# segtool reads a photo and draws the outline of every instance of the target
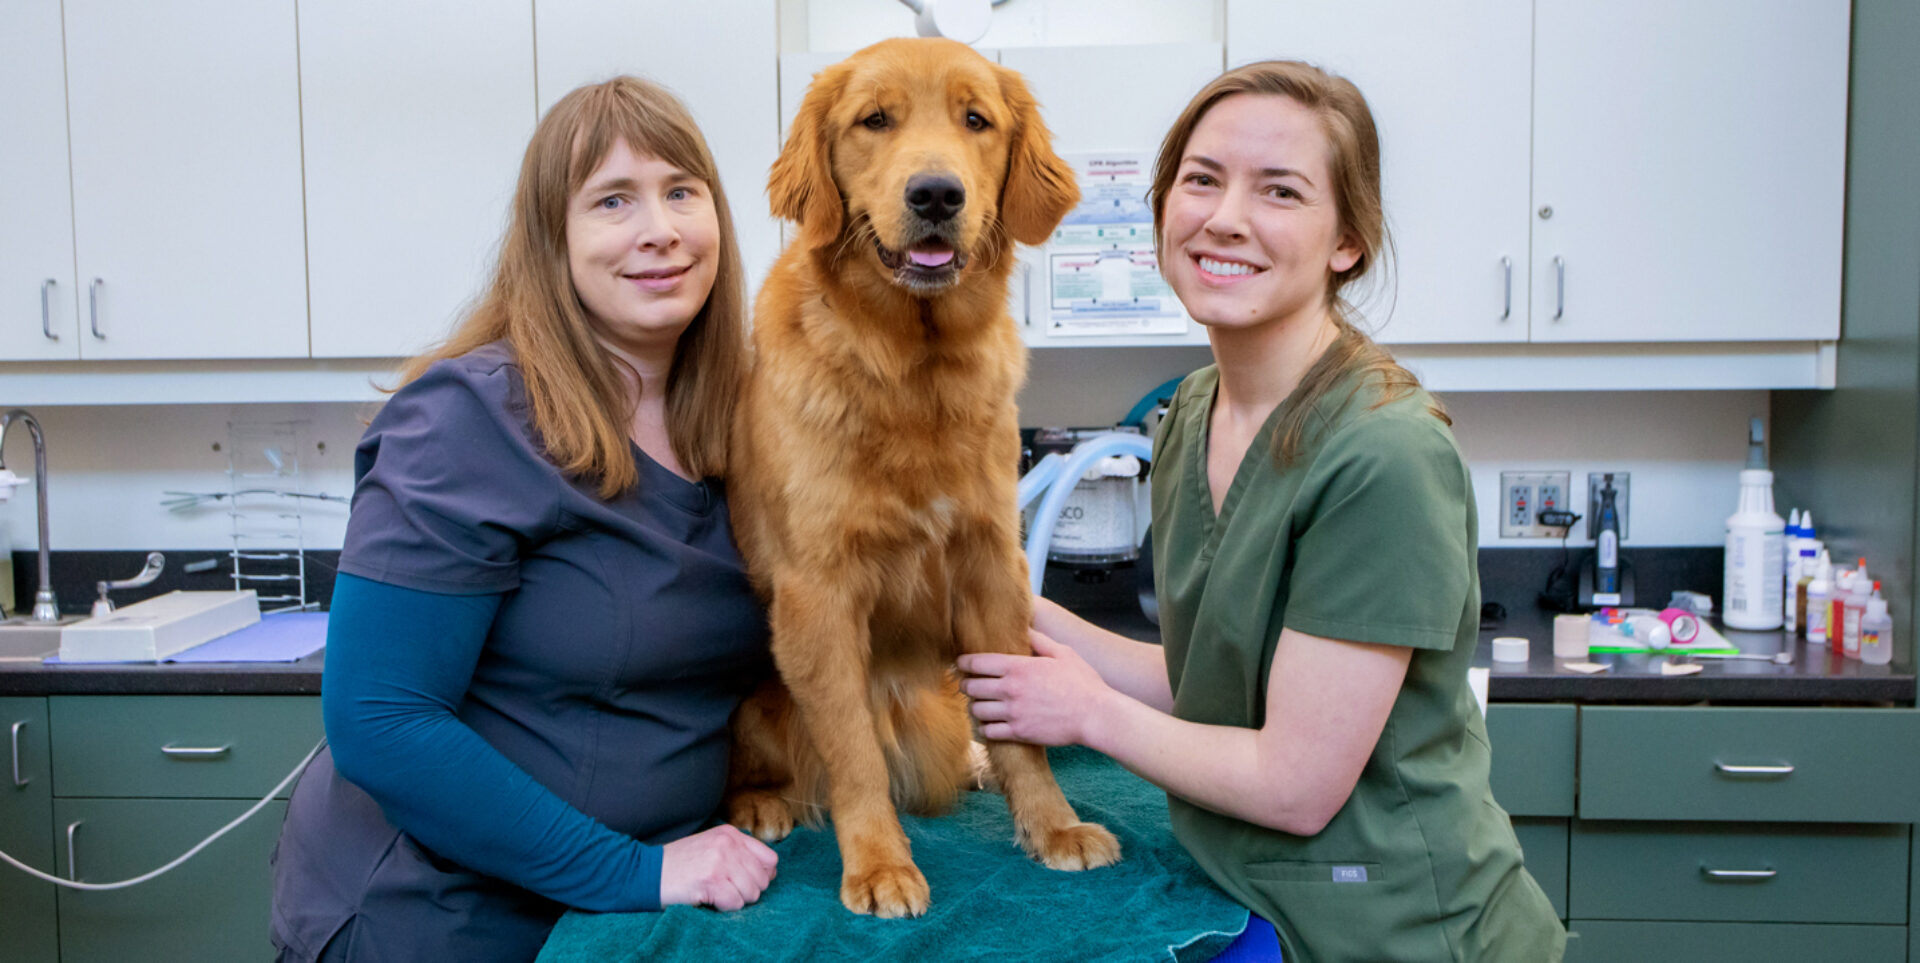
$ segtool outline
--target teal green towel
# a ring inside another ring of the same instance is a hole
[[[841,862],[831,829],[800,829],[775,847],[780,857],[777,877],[758,903],[733,913],[677,905],[659,913],[569,913],[557,924],[538,963],[604,963],[664,960],[780,961],[909,959],[916,960],[1074,961],[1209,960],[1227,946],[1248,924],[1248,913],[1209,880],[1171,836],[1165,794],[1102,755],[1083,749],[1056,749],[1049,753],[1058,782],[1082,819],[1102,823],[1122,842],[1122,860],[1116,865],[1083,872],[1055,872],[1031,860],[1017,847],[1004,798],[995,792],[968,792],[953,812],[937,818],[902,816],[916,862],[932,886],[930,912],[914,920],[886,920],[850,913],[839,901]]]

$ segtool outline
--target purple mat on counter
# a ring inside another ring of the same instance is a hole
[[[291,612],[264,615],[258,623],[175,654],[164,661],[180,663],[233,662],[285,662],[296,661],[321,649],[326,641],[328,614],[323,612]]]

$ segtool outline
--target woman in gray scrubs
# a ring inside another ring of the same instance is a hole
[[[661,88],[630,77],[572,91],[544,116],[526,152],[496,275],[485,297],[445,345],[406,366],[403,385],[375,418],[356,452],[356,488],[332,607],[322,701],[329,743],[295,791],[276,854],[272,936],[281,961],[531,960],[566,907],[627,912],[689,902],[733,909],[756,900],[775,872],[772,850],[716,819],[727,772],[727,722],[738,701],[771,671],[765,622],[733,545],[722,484],[728,424],[744,361],[744,285],[728,208],[707,146],[684,107]]]

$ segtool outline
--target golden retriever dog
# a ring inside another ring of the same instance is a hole
[[[865,49],[816,75],[769,178],[773,213],[799,225],[758,295],[753,336],[755,359],[732,435],[729,499],[747,569],[769,604],[773,654],[781,679],[758,690],[737,713],[727,812],[733,824],[770,841],[829,810],[843,861],[841,900],[853,911],[887,917],[918,916],[929,907],[929,885],[913,862],[895,807],[927,815],[945,810],[970,782],[971,723],[954,664],[961,652],[1027,653],[1031,604],[1015,499],[1019,448],[1015,395],[1025,375],[1025,348],[1005,308],[1014,242],[1042,243],[1079,198],[1072,171],[1057,155],[1023,79],[957,42],[898,38]],[[1075,871],[1116,862],[1120,846],[1106,828],[1081,822],[1060,792],[1040,747],[996,741],[985,748],[990,774],[1008,801],[1020,846],[1049,867]]]

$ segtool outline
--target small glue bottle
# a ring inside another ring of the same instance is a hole
[[[1893,631],[1886,600],[1879,595],[1879,583],[1875,582],[1873,595],[1867,602],[1866,613],[1861,619],[1860,632],[1859,658],[1864,664],[1883,665],[1890,663],[1892,656]]]

